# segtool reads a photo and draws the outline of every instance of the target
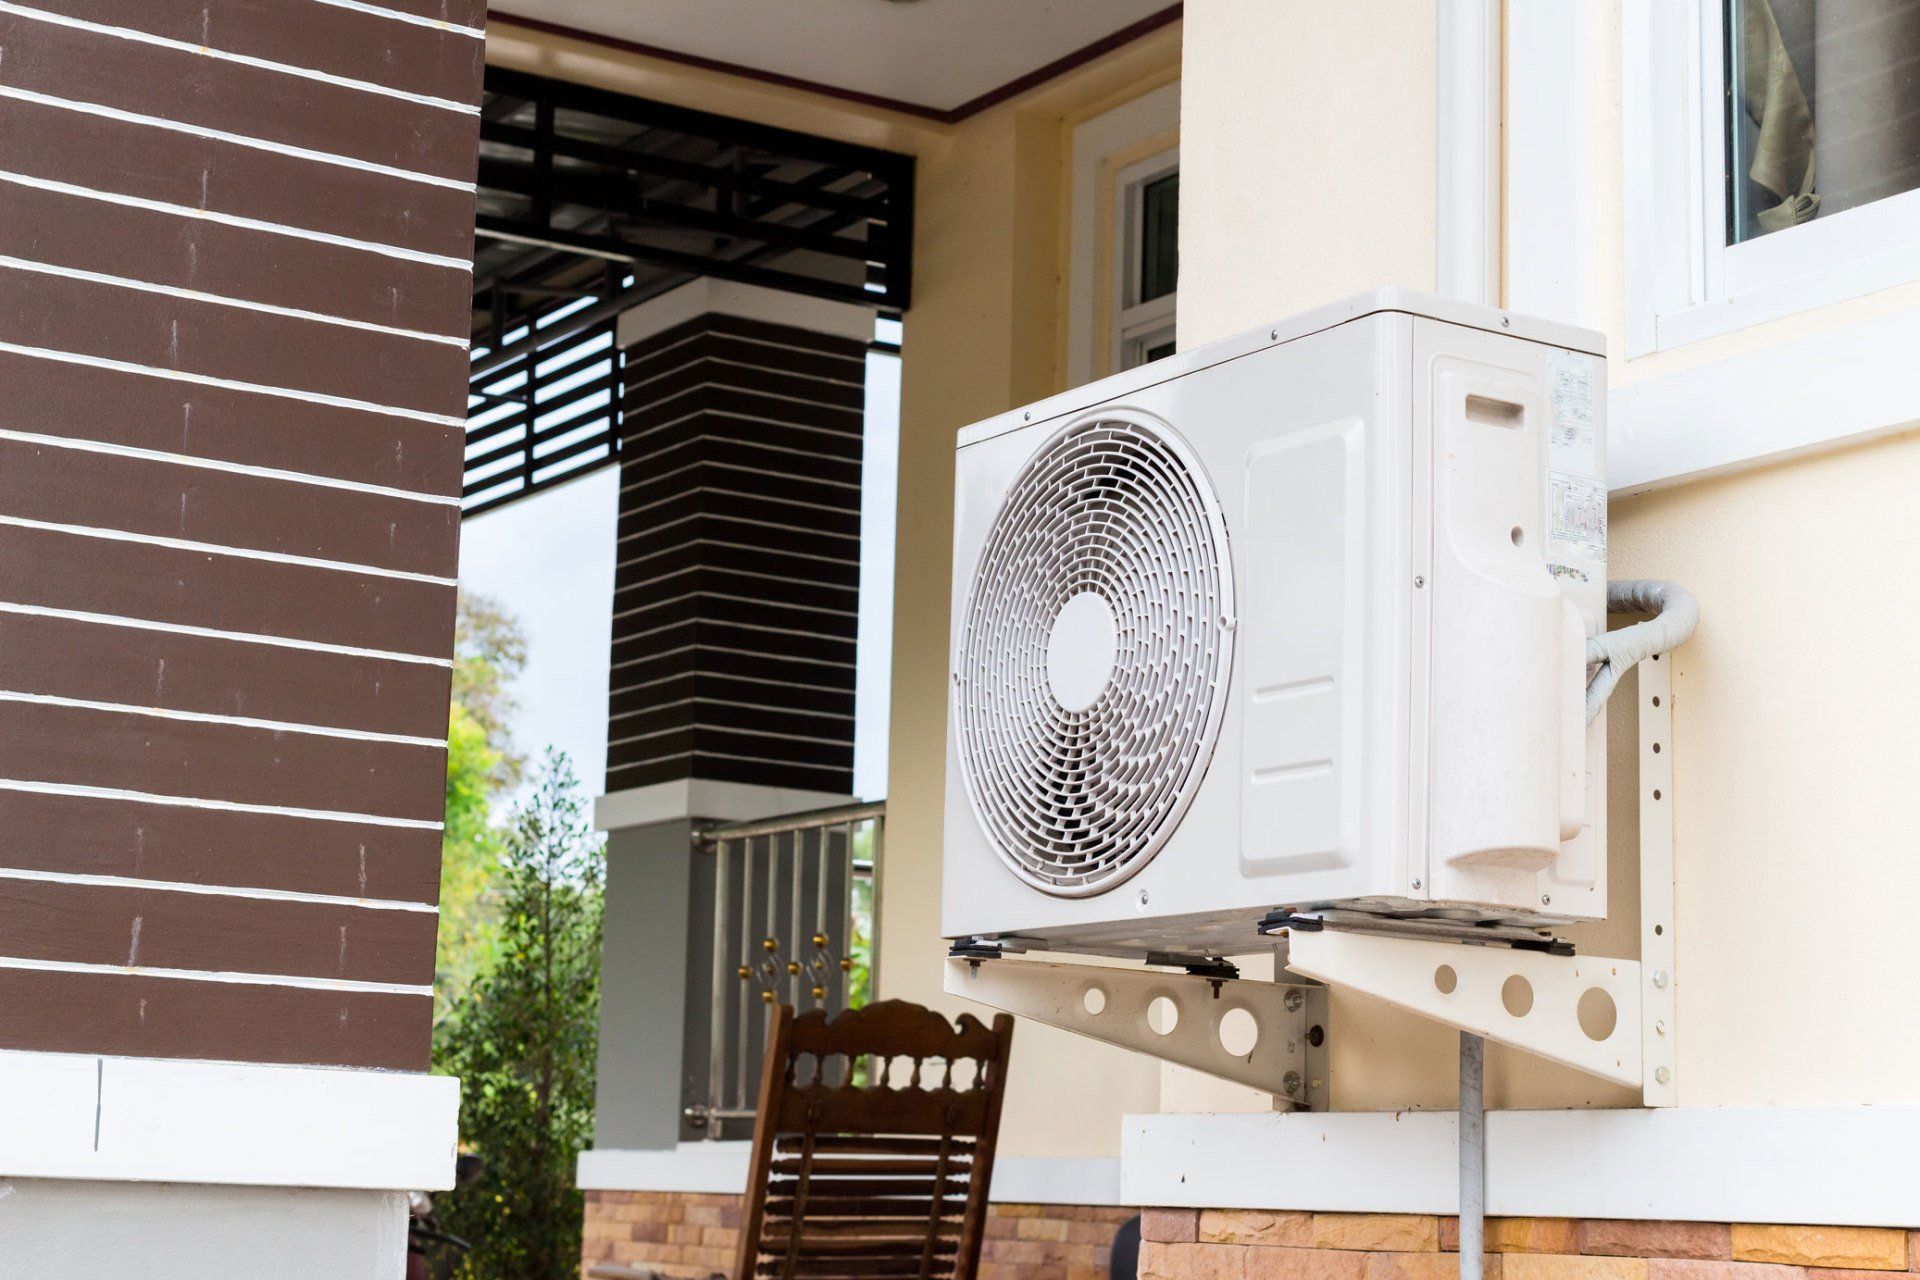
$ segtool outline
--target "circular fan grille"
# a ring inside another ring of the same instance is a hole
[[[978,818],[1003,859],[1030,885],[1062,896],[1087,896],[1108,890],[1142,868],[1164,843],[1200,784],[1219,729],[1231,659],[1233,600],[1225,530],[1215,498],[1195,458],[1171,431],[1146,417],[1109,412],[1064,428],[1044,445],[1011,485],[978,561],[955,665],[957,738],[963,775]]]

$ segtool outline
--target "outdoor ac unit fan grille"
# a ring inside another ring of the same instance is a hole
[[[1144,867],[1170,835],[1202,780],[1225,706],[1233,626],[1232,578],[1225,531],[1216,500],[1198,463],[1174,433],[1149,418],[1109,413],[1064,428],[1043,446],[1010,487],[980,555],[955,664],[957,738],[963,775],[976,815],[1003,859],[1028,884],[1061,896],[1089,896],[1110,889]],[[1088,681],[1087,665],[1105,663],[1111,647],[1111,671],[1103,685],[1096,668],[1085,706],[1063,705],[1061,688]],[[1102,618],[1062,652],[1060,635],[1070,607]]]

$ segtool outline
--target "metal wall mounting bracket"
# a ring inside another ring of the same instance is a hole
[[[1290,971],[1381,999],[1398,1007],[1625,1085],[1641,1084],[1642,1050],[1639,1023],[1640,966],[1634,960],[1573,956],[1328,928],[1316,932],[1293,931],[1287,960]],[[1582,1028],[1582,1005],[1593,1006],[1606,1034],[1597,1040]]]
[[[984,960],[956,957],[946,961],[945,991],[1014,1014],[1266,1091],[1300,1109],[1326,1109],[1328,1092],[1326,1064],[1326,990],[1319,986],[1134,969],[1001,958]],[[1170,1002],[1149,1014],[1159,1000]]]
[[[1672,816],[1671,666],[1663,653],[1638,665],[1641,960],[1571,955],[1345,929],[1330,920],[1322,928],[1290,928],[1287,968],[1298,974],[1379,998],[1400,1008],[1618,1083],[1641,1088],[1645,1106],[1673,1106],[1678,1104],[1675,1051],[1676,1004]]]

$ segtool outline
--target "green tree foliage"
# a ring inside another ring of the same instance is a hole
[[[563,754],[550,749],[531,792],[512,816],[499,864],[499,932],[493,964],[456,1000],[440,1037],[439,1069],[462,1078],[462,1144],[482,1157],[485,1166],[478,1181],[436,1199],[448,1230],[473,1242],[466,1275],[487,1280],[554,1280],[578,1275],[584,1203],[574,1184],[575,1162],[591,1135],[599,987],[604,849],[589,827],[572,769]]]
[[[452,997],[465,990],[495,957],[499,910],[495,888],[501,855],[501,834],[493,819],[500,795],[520,782],[525,761],[514,749],[507,726],[515,707],[510,689],[526,662],[526,641],[518,623],[490,598],[462,591],[458,601],[448,746],[445,825],[441,868],[440,919],[436,959],[436,1027],[444,1023]]]

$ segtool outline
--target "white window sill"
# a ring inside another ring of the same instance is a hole
[[[1920,1223],[1920,1107],[1702,1108],[1492,1112],[1486,1118],[1486,1208],[1489,1215],[1904,1226]],[[1122,1198],[1129,1205],[1448,1214],[1457,1212],[1457,1118],[1451,1111],[1128,1116],[1123,1125]]]
[[[0,1173],[9,1177],[398,1190],[436,1190],[452,1186],[459,1100],[457,1079],[413,1073],[7,1051],[0,1051]]]
[[[1920,421],[1920,379],[1913,375],[1914,352],[1920,351],[1920,309],[1909,308],[1765,346],[1674,372],[1613,387],[1609,393],[1609,486],[1615,494],[1628,494],[1821,448],[1860,441],[1906,429]]]

